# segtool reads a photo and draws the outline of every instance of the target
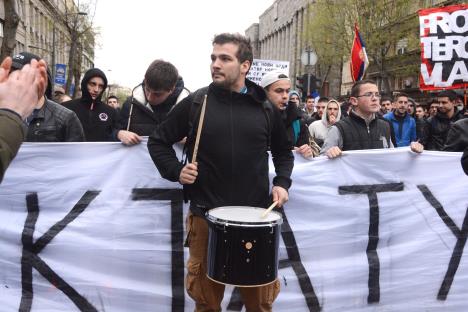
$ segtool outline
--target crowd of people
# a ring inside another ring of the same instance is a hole
[[[248,39],[241,35],[224,33],[214,37],[211,58],[211,84],[192,93],[187,90],[175,66],[163,60],[155,60],[149,66],[141,83],[134,88],[131,95],[121,106],[114,95],[102,100],[107,84],[106,74],[96,68],[88,69],[81,82],[81,97],[67,101],[63,89],[53,87],[45,62],[39,56],[25,52],[4,60],[0,68],[0,143],[1,177],[23,140],[35,142],[119,141],[128,146],[141,143],[143,136],[149,136],[148,147],[149,153],[163,178],[183,184],[185,196],[190,200],[190,211],[187,217],[187,245],[189,249],[187,291],[196,303],[196,311],[219,311],[225,286],[206,277],[206,260],[208,226],[204,215],[212,208],[223,206],[267,207],[274,201],[279,208],[287,201],[294,161],[293,149],[301,157],[310,159],[321,154],[333,158],[339,157],[343,151],[400,147],[409,146],[413,152],[421,153],[424,149],[442,151],[465,151],[462,163],[468,175],[468,118],[454,91],[443,91],[437,94],[427,109],[411,100],[407,94],[399,93],[391,97],[382,97],[376,84],[370,80],[360,80],[353,85],[349,98],[345,101],[324,97],[319,98],[307,97],[302,109],[300,93],[291,89],[291,81],[286,72],[272,71],[263,76],[259,86],[245,78],[253,61],[252,48]],[[247,311],[271,311],[272,304],[279,292],[279,281],[270,284],[241,288],[241,295]],[[185,142],[185,162],[180,162],[173,149],[173,143]],[[270,189],[268,171],[268,150],[271,154],[276,173]]]

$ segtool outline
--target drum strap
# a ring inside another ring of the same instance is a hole
[[[195,91],[193,96],[193,100],[190,108],[189,125],[189,129],[187,138],[183,148],[182,159],[181,161],[184,166],[187,164],[188,160],[187,152],[190,146],[193,146],[194,141],[199,119],[200,119],[201,109],[205,95],[208,93],[208,87],[204,87]],[[269,151],[271,148],[271,143],[272,121],[274,121],[273,111],[273,107],[271,103],[266,99],[262,104],[263,109],[267,123],[267,131],[268,135],[267,140],[267,147]],[[186,204],[188,201],[188,196],[186,188],[189,186],[184,184],[184,200]]]

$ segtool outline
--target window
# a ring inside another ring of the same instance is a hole
[[[407,50],[408,44],[408,39],[406,38],[402,38],[404,39],[399,40],[396,45],[396,54],[401,55],[405,54]]]

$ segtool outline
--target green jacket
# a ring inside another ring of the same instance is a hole
[[[15,156],[23,140],[25,135],[25,128],[19,116],[9,111],[0,109],[0,183],[2,180],[5,172],[8,166],[12,160]]]

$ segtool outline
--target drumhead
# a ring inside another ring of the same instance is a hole
[[[282,216],[278,212],[272,211],[266,216],[262,218],[262,215],[266,209],[262,208],[255,207],[241,206],[226,206],[212,209],[207,212],[207,218],[214,222],[219,222],[224,223],[226,222],[244,224],[260,225],[269,224],[282,224]]]

